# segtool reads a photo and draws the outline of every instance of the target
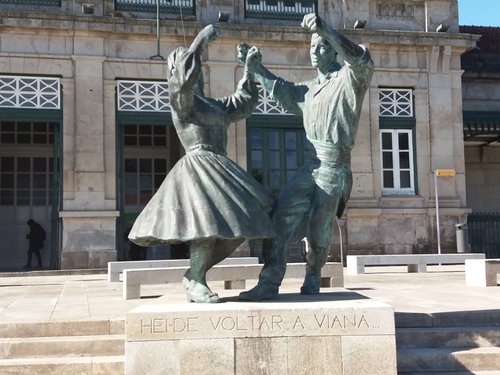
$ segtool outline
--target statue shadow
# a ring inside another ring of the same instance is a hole
[[[248,301],[240,300],[238,296],[220,297],[220,303],[230,302],[255,303],[275,303],[308,302],[321,302],[344,301],[367,299],[369,299],[368,297],[352,291],[348,290],[344,291],[329,292],[306,295],[298,293],[281,293],[274,299],[270,299],[259,301]]]

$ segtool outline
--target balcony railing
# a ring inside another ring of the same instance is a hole
[[[245,0],[245,18],[259,18],[282,19],[290,20],[293,19],[301,20],[305,14],[317,12],[317,0]]]
[[[23,5],[36,5],[49,6],[53,6],[60,7],[61,5],[61,0],[2,0],[3,5],[4,4]]]
[[[151,12],[157,12],[157,1],[159,1],[160,9],[160,13],[195,15],[195,0],[115,0],[115,10],[122,11]]]

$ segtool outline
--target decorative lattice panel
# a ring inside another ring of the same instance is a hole
[[[0,107],[5,108],[52,109],[60,109],[61,98],[60,85],[60,78],[13,76],[0,76]]]
[[[380,89],[379,94],[380,112],[380,116],[393,117],[413,117],[413,97],[411,89]]]
[[[118,111],[124,111],[141,112],[145,111],[154,112],[170,112],[168,90],[168,86],[167,82],[139,81],[128,81],[122,80],[118,82],[117,90],[118,100]]]
[[[260,86],[259,93],[259,104],[255,109],[253,113],[256,114],[279,115],[291,115],[275,101],[269,93]]]

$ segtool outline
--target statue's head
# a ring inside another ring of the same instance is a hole
[[[316,33],[313,33],[311,37],[310,50],[310,54],[311,62],[312,66],[324,73],[332,72],[339,69],[339,65],[337,61],[337,51],[333,47],[327,40]]]

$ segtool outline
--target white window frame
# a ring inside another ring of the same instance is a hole
[[[413,150],[413,130],[409,129],[380,129],[380,155],[381,175],[382,195],[415,195],[414,151]],[[392,156],[393,168],[384,168],[384,164],[383,153],[389,151],[383,149],[382,136],[384,134],[391,134],[392,138]],[[384,187],[384,171],[393,171],[393,177],[394,187]],[[409,168],[401,168],[400,165],[400,157],[399,159],[400,152],[409,152]],[[410,176],[410,187],[406,188],[402,188],[400,183],[401,181],[401,172],[408,171]],[[399,145],[399,134],[408,134],[408,150],[400,150]]]

